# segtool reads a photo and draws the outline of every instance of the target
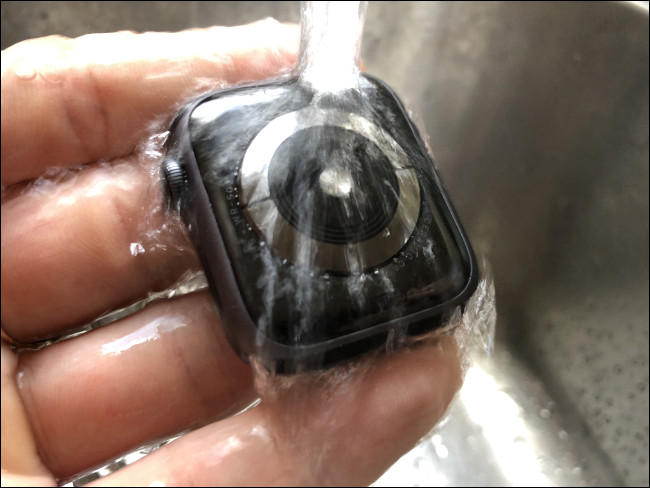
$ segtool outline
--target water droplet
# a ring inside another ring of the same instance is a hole
[[[428,465],[428,461],[424,456],[419,456],[414,459],[413,463],[414,467],[418,470],[421,470],[427,463]]]
[[[15,72],[16,77],[22,80],[27,81],[34,79],[36,75],[36,71],[32,63],[28,61],[23,59],[23,60],[19,61],[14,69],[14,74]]]
[[[466,438],[466,441],[468,445],[471,449],[475,451],[479,449],[480,447],[479,442],[477,438],[471,435]]]
[[[446,459],[449,453],[448,449],[444,444],[442,438],[438,433],[432,437],[431,441],[436,455],[442,459]]]
[[[58,84],[62,83],[63,79],[63,72],[52,65],[47,65],[39,71],[39,74],[42,79],[50,83],[54,84]]]
[[[550,418],[551,414],[551,413],[547,408],[546,410],[545,408],[540,410],[540,416],[545,419],[546,419]]]
[[[145,253],[145,249],[141,243],[139,242],[134,242],[130,244],[130,252],[132,256],[136,256],[139,254]]]

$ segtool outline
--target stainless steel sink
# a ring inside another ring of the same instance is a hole
[[[363,52],[368,71],[391,84],[422,120],[429,134],[441,173],[478,254],[486,255],[494,271],[499,316],[495,351],[489,361],[477,360],[447,420],[426,440],[393,467],[376,485],[648,485],[648,179],[648,2],[535,3],[523,2],[370,2]],[[298,2],[123,2],[106,6],[99,2],[2,2],[2,48],[24,38],[56,33],[70,35],[121,29],[171,30],[215,24],[232,25],[271,15],[283,21],[298,21]]]
[[[628,3],[455,3],[414,3],[409,10],[392,4],[370,5],[365,44],[368,69],[392,83],[421,115],[428,130],[440,170],[478,252],[487,255],[495,272],[498,314],[496,355],[489,369],[499,388],[505,388],[520,409],[530,436],[531,453],[540,458],[538,473],[528,465],[531,484],[611,484],[648,485],[648,8]],[[513,479],[502,458],[486,467],[485,452],[492,452],[497,458],[513,453],[496,447],[473,449],[461,440],[466,424],[461,419],[440,434],[450,438],[449,457],[437,471],[454,459],[449,480],[455,484],[525,484],[526,477]]]

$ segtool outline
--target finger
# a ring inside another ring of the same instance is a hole
[[[68,341],[62,342],[33,353],[21,354],[19,368],[21,394],[32,424],[40,453],[45,465],[59,478],[65,478],[107,461],[123,453],[147,443],[205,423],[215,418],[234,413],[254,400],[251,369],[233,351],[222,332],[215,309],[207,293],[203,292],[164,303],[155,304],[127,319]]]
[[[179,222],[163,212],[161,186],[145,165],[136,165],[128,159],[121,163],[97,165],[67,175],[64,181],[38,180],[36,184],[19,194],[4,200],[1,209],[1,272],[2,322],[4,330],[15,339],[26,342],[49,337],[88,322],[110,309],[128,305],[152,291],[161,290],[173,283],[186,271],[199,268],[198,260]]]
[[[49,166],[70,166],[130,154],[151,122],[162,116],[167,120],[179,101],[205,89],[207,79],[212,87],[242,81],[253,81],[271,76],[293,65],[298,45],[298,28],[267,20],[240,27],[219,27],[186,31],[179,33],[135,33],[95,34],[75,39],[52,37],[26,41],[2,51],[2,105],[1,138],[2,184],[7,185],[38,176]]]
[[[138,485],[147,486],[257,486],[266,485],[285,486],[332,485],[359,486],[369,484],[428,432],[443,414],[460,384],[460,370],[457,349],[449,337],[441,347],[424,347],[373,360],[366,369],[335,379],[329,386],[322,381],[300,382],[292,387],[278,391],[277,398],[235,417],[205,427],[184,436],[143,459],[93,483],[99,486]]]
[[[1,350],[1,439],[0,447],[1,451],[2,486],[55,486],[55,482],[41,461],[28,419],[16,385],[16,379],[17,357],[2,343]]]
[[[16,474],[3,470],[1,477],[1,486],[6,487],[37,487],[56,486],[55,480],[50,476],[33,476]]]

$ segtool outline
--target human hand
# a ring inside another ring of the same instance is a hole
[[[93,483],[99,485],[362,485],[371,483],[439,421],[461,382],[459,357],[453,337],[446,337],[440,343],[367,358],[354,366],[335,368],[329,373],[284,379],[261,386],[262,402],[256,407],[232,417],[258,396],[253,371],[230,349],[208,292],[202,292],[163,302],[102,328],[39,350],[16,353],[2,343],[2,484],[52,485],[137,447],[188,429],[196,429],[139,461]],[[268,20],[241,27],[197,30],[174,34],[99,34],[76,39],[44,38],[19,44],[2,52],[2,330],[17,341],[28,342],[76,328],[107,310],[126,305],[175,282],[184,272],[200,268],[185,234],[163,214],[159,186],[149,170],[145,144],[153,130],[151,122],[170,117],[181,104],[209,86],[264,79],[294,64],[298,42],[298,29]],[[156,244],[133,256],[131,243],[143,241],[143,233]],[[39,178],[52,167],[65,168],[47,178]]]

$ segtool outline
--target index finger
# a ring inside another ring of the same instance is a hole
[[[77,38],[49,37],[22,42],[2,51],[1,161],[3,186],[37,177],[51,166],[72,166],[104,159],[111,159],[129,154],[154,121],[176,109],[179,101],[207,88],[240,81],[253,81],[271,76],[293,65],[297,51],[299,31],[297,26],[284,25],[269,19],[244,26],[197,29],[174,33],[134,33],[94,34]]]

